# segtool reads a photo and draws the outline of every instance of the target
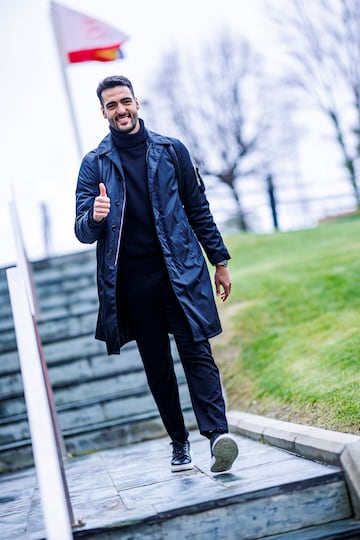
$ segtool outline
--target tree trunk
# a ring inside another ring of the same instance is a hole
[[[356,202],[357,208],[360,208],[360,195],[354,164],[354,159],[349,156],[340,127],[336,113],[333,111],[329,111],[330,118],[331,118],[335,128],[336,136],[342,152],[344,160],[344,164],[347,171],[349,175],[349,179],[353,189],[354,195]]]
[[[234,186],[234,185],[231,184],[230,186],[232,190],[233,195],[237,205],[237,219],[238,225],[240,230],[246,232],[248,231],[248,227],[245,216],[245,213],[242,207],[239,196],[238,195]]]

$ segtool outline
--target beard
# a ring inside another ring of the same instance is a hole
[[[121,133],[132,133],[137,126],[138,120],[138,116],[137,112],[132,112],[134,113],[129,113],[125,115],[117,115],[110,123],[112,127]],[[124,123],[121,122],[123,119]]]

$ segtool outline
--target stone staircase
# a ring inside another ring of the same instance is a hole
[[[127,345],[119,355],[108,356],[104,344],[94,339],[97,310],[97,296],[95,276],[95,251],[91,249],[77,253],[32,262],[34,280],[40,311],[38,327],[44,354],[47,364],[60,424],[67,452],[75,456],[103,449],[116,447],[164,435],[164,430],[154,402],[148,388],[140,357],[134,343]],[[0,472],[15,471],[33,464],[26,409],[5,269],[0,271]],[[176,349],[173,344],[175,364],[185,416],[190,428],[195,425],[184,374],[178,358]]]

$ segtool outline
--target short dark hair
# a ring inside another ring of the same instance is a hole
[[[110,76],[103,79],[98,85],[96,92],[102,106],[103,105],[102,94],[103,91],[109,88],[113,88],[117,86],[124,86],[128,87],[133,97],[135,96],[132,84],[128,78],[124,76],[118,75]]]

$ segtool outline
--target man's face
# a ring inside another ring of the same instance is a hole
[[[101,95],[103,102],[102,111],[104,118],[106,118],[111,126],[120,132],[129,134],[137,132],[140,127],[138,116],[138,111],[140,107],[138,99],[133,97],[128,86],[117,86],[104,90]]]

